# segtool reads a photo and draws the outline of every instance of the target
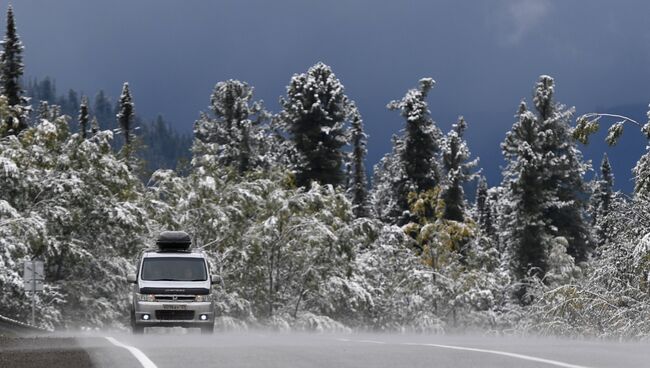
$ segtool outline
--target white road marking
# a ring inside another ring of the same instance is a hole
[[[526,355],[507,352],[503,351],[483,349],[458,346],[423,343],[399,343],[399,345],[418,346],[424,346],[448,349],[483,353],[504,356],[524,360],[542,363],[558,367],[569,368],[591,368],[586,366],[576,365],[559,361],[530,356]],[[339,341],[378,344],[386,344],[386,342],[367,340],[338,339]]]
[[[104,337],[114,345],[120,347],[127,349],[140,363],[144,368],[157,368],[157,366],[140,350],[132,346],[126,345],[111,337]]]

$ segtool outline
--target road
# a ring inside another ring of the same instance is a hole
[[[453,368],[476,367],[522,368],[561,367],[569,368],[634,367],[650,367],[650,350],[647,343],[627,343],[530,338],[467,336],[427,336],[423,335],[351,334],[342,335],[257,332],[241,333],[217,333],[211,336],[180,332],[154,331],[143,336],[134,336],[126,334],[81,334],[42,338],[0,339],[0,367],[98,367],[102,368],[233,367],[366,367]]]

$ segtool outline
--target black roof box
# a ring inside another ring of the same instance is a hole
[[[156,244],[160,250],[187,250],[191,244],[191,239],[189,235],[185,232],[181,231],[165,231],[161,232],[156,242]]]

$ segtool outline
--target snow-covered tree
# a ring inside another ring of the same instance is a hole
[[[577,148],[570,123],[574,109],[568,109],[554,101],[555,85],[552,77],[541,75],[534,91],[533,101],[537,112],[536,118],[543,135],[539,137],[542,145],[543,165],[545,171],[541,183],[553,196],[553,203],[545,209],[546,214],[555,230],[556,235],[566,238],[569,243],[567,248],[570,255],[574,257],[577,263],[585,261],[593,247],[590,227],[586,217],[586,211],[589,193],[584,181],[583,176],[589,166],[583,162],[581,151]]]
[[[399,110],[405,121],[405,126],[402,137],[393,139],[393,151],[385,156],[376,167],[373,188],[374,206],[379,216],[386,221],[403,225],[411,220],[409,212],[408,196],[410,192],[421,192],[434,188],[440,181],[440,174],[438,169],[437,156],[439,149],[439,141],[442,135],[431,118],[426,99],[428,93],[436,82],[430,78],[422,78],[418,88],[409,90],[401,100],[392,101],[386,106],[391,110]]]
[[[394,135],[392,138],[392,151],[384,156],[375,166],[373,172],[372,190],[371,194],[373,210],[377,217],[385,223],[398,223],[403,224],[408,222],[409,216],[408,208],[404,209],[404,202],[408,200],[404,197],[404,193],[415,188],[405,188],[404,186],[407,181],[406,177],[405,168],[401,160],[401,153],[404,147],[402,139]]]
[[[635,186],[634,190],[636,195],[647,198],[650,198],[650,143],[646,149],[646,153],[641,157],[635,166],[632,171],[635,181]],[[648,122],[643,128],[647,138],[650,139],[650,110],[647,112]]]
[[[348,143],[345,125],[352,111],[351,103],[344,92],[344,87],[332,71],[330,67],[322,63],[318,63],[309,69],[306,73],[294,75],[287,89],[287,95],[280,100],[283,110],[280,114],[280,118],[286,130],[290,135],[298,154],[296,165],[296,181],[299,186],[308,188],[311,182],[336,185],[343,184],[344,174],[342,165],[344,157],[343,147]]]
[[[635,338],[646,336],[650,330],[650,299],[648,295],[648,271],[650,271],[650,238],[647,234],[647,230],[650,226],[647,215],[648,201],[642,198],[628,198],[616,193],[610,204],[610,212],[598,221],[608,222],[611,232],[611,239],[599,247],[597,255],[582,271],[584,276],[576,277],[576,269],[571,267],[571,260],[563,262],[565,266],[564,275],[571,278],[570,282],[564,281],[554,285],[539,285],[535,288],[536,302],[527,309],[526,316],[522,321],[525,330],[545,334],[576,336],[614,337],[618,338],[625,337]]]
[[[13,8],[10,4],[7,11],[7,23],[5,36],[2,42],[3,52],[0,57],[0,90],[7,98],[9,106],[12,106],[13,114],[4,121],[4,135],[11,134],[17,134],[27,128],[27,120],[23,106],[26,102],[22,95],[21,80],[24,70],[24,65],[22,59],[22,53],[24,48],[17,34],[16,29]]]
[[[124,139],[125,148],[128,150],[130,146],[132,138],[133,124],[135,116],[134,105],[128,82],[125,82],[122,89],[118,107],[119,110],[116,117]]]
[[[268,159],[267,155],[269,150],[268,135],[264,130],[262,124],[268,120],[268,115],[260,102],[253,101],[253,89],[247,83],[235,80],[230,80],[217,83],[212,93],[210,107],[214,117],[203,113],[195,125],[194,131],[196,140],[193,149],[197,158],[205,157],[208,153],[214,164],[222,165],[234,168],[239,174],[243,174],[254,168],[268,164]]]
[[[86,139],[88,135],[89,123],[89,119],[88,100],[86,96],[82,96],[81,103],[79,107],[79,114],[78,118],[80,133],[82,139]]]
[[[486,178],[482,175],[480,175],[478,181],[475,199],[475,211],[476,221],[483,233],[490,237],[493,237],[496,231],[495,226],[495,220],[493,214],[494,209],[492,208],[493,203],[489,196]]]
[[[611,203],[613,198],[613,185],[614,179],[611,166],[607,154],[604,154],[600,167],[600,175],[595,181],[591,204],[591,209],[592,223],[595,227],[598,245],[604,244],[610,237],[609,230],[606,223],[598,220],[605,218],[609,215]]]
[[[364,161],[367,153],[367,135],[364,133],[363,124],[360,113],[356,109],[352,114],[350,131],[352,148],[351,157],[351,172],[348,179],[350,183],[348,190],[353,206],[353,212],[357,218],[370,216],[370,210],[368,194],[368,185]]]
[[[503,207],[501,216],[499,237],[509,251],[511,266],[517,279],[522,279],[530,274],[543,276],[547,269],[547,255],[554,237],[550,224],[550,219],[546,217],[546,210],[554,200],[554,193],[540,183],[545,176],[543,140],[545,133],[535,115],[527,109],[526,103],[522,102],[517,115],[517,120],[501,145],[507,165],[503,173],[502,187],[506,190],[500,201]],[[520,297],[526,291],[522,291]]]
[[[435,82],[432,78],[422,78],[418,89],[410,89],[401,100],[392,101],[386,106],[391,110],[399,110],[405,121],[405,125],[401,158],[408,180],[412,181],[417,191],[425,191],[433,188],[440,181],[436,156],[439,150],[439,141],[442,135],[430,116],[430,113],[426,99]]]
[[[442,198],[445,203],[444,219],[462,222],[466,219],[466,201],[463,188],[466,183],[473,179],[473,175],[470,171],[477,165],[477,160],[469,161],[470,153],[467,144],[463,138],[464,132],[467,127],[466,121],[461,117],[456,124],[453,125],[452,129],[442,141],[441,149],[442,165],[445,175],[443,182]]]
[[[43,116],[37,124],[18,136],[10,136],[0,140],[0,160],[7,168],[0,171],[0,203],[5,203],[8,222],[0,224],[5,242],[15,244],[7,249],[13,254],[13,262],[6,263],[12,267],[1,271],[5,280],[18,272],[24,260],[34,258],[44,260],[46,268],[46,293],[39,296],[39,304],[48,312],[38,323],[47,326],[93,326],[120,325],[128,316],[128,291],[124,286],[124,276],[133,268],[132,259],[146,243],[149,221],[139,203],[143,189],[141,183],[115,155],[111,148],[112,132],[99,132],[91,138],[84,140],[77,134],[69,134],[67,117],[53,114],[57,109],[51,108],[47,119]],[[24,319],[29,301],[15,283],[10,287],[13,303],[0,305],[0,313]],[[3,286],[3,294],[8,290]]]

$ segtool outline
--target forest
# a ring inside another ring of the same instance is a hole
[[[425,76],[386,104],[404,128],[392,140],[392,148],[374,168],[365,168],[366,142],[362,113],[328,64],[319,63],[287,78],[286,95],[280,97],[281,111],[271,112],[255,98],[253,86],[238,80],[220,81],[207,99],[210,107],[194,124],[194,137],[178,135],[161,117],[151,123],[135,115],[136,99],[126,82],[115,105],[101,90],[92,102],[74,91],[58,96],[52,79],[24,81],[23,48],[9,7],[0,70],[0,315],[27,321],[32,297],[23,290],[22,269],[24,260],[41,259],[46,265],[45,291],[37,294],[37,324],[46,328],[71,329],[127,328],[130,291],[125,276],[134,270],[135,259],[164,230],[185,230],[206,253],[223,281],[216,287],[217,327],[226,330],[266,327],[278,330],[338,331],[364,330],[439,333],[463,331],[627,338],[645,338],[650,332],[650,235],[650,152],[639,158],[633,172],[635,187],[632,195],[614,191],[611,165],[606,155],[595,169],[583,157],[580,149],[598,129],[608,129],[607,143],[614,145],[626,126],[650,139],[650,126],[625,117],[593,114],[576,116],[574,109],[555,100],[556,81],[546,74],[531,82],[533,93],[513,108],[513,121],[500,146],[505,164],[499,185],[489,187],[463,136],[473,126],[461,117],[448,132],[440,131],[429,110],[428,95],[436,81]],[[585,179],[589,170],[597,172],[593,179]],[[476,182],[476,193],[465,193]]]

